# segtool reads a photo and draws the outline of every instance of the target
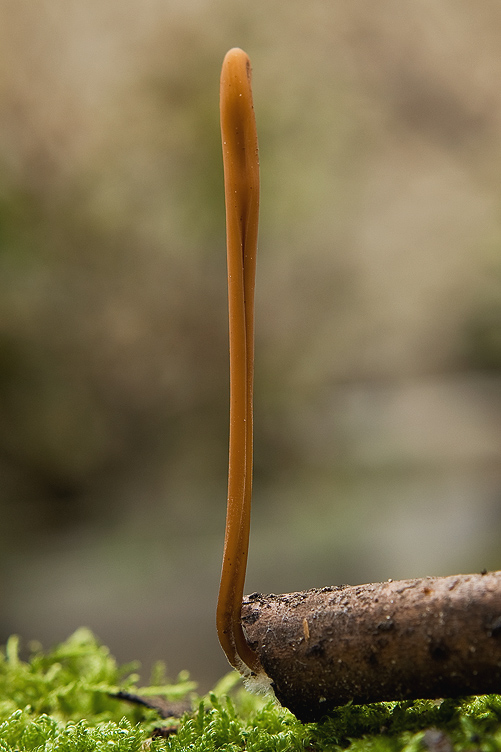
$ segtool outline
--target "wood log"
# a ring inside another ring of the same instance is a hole
[[[395,581],[354,586],[334,586],[281,595],[253,594],[245,597],[242,608],[242,622],[249,645],[255,651],[279,702],[303,721],[319,720],[333,708],[351,701],[355,704],[408,699],[454,697],[476,694],[501,693],[501,571],[489,573]]]

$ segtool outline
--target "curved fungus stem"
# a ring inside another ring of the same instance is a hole
[[[260,665],[256,655],[248,645],[241,625],[241,611],[249,541],[251,496],[252,492],[254,331],[254,296],[259,204],[259,165],[257,135],[252,98],[250,60],[244,51],[235,47],[227,53],[223,62],[220,84],[220,110],[225,192],[228,282],[230,373],[230,419],[228,493],[224,551],[220,587],[217,608],[217,630],[220,643],[231,665],[244,673],[259,671]]]

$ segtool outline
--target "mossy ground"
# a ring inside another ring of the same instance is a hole
[[[442,702],[423,701],[342,707],[322,723],[302,725],[293,715],[272,703],[250,695],[240,688],[235,673],[225,677],[208,697],[196,697],[194,683],[183,673],[172,684],[167,681],[161,664],[155,666],[150,687],[137,687],[138,677],[132,664],[119,668],[107,649],[86,629],[81,629],[50,652],[43,652],[39,646],[33,646],[30,660],[26,662],[19,659],[17,638],[10,638],[0,657],[0,752],[132,752],[172,750],[191,750],[203,752],[210,750],[262,752],[288,750],[328,750],[347,749],[351,752],[412,752],[417,751],[448,752],[452,749],[487,752],[501,752],[501,696],[497,695]],[[192,709],[181,718],[161,719],[155,710],[118,700],[112,695],[120,690],[144,696],[160,696],[171,702],[189,698]]]

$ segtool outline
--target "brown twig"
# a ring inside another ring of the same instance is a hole
[[[318,720],[336,706],[351,702],[361,704],[379,701],[448,697],[501,692],[501,571],[483,574],[384,582],[357,586],[331,587],[277,596],[255,594],[245,598],[242,616],[247,637],[269,677],[273,680],[272,686],[279,701],[303,721]]]

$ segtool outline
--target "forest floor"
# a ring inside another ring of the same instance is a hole
[[[302,724],[289,712],[271,701],[251,695],[243,689],[236,673],[227,674],[206,697],[197,696],[195,684],[184,671],[172,683],[166,678],[163,664],[159,663],[153,669],[150,686],[138,687],[137,665],[118,666],[106,647],[100,644],[88,629],[81,628],[62,644],[49,651],[43,651],[40,645],[32,644],[30,658],[25,661],[20,658],[19,639],[11,636],[0,657],[0,752],[105,752],[129,752],[173,750],[211,750],[262,752],[269,750],[348,750],[352,752],[448,752],[463,750],[470,752],[501,752],[501,695],[496,695],[451,700],[400,702],[341,707],[320,723]]]

